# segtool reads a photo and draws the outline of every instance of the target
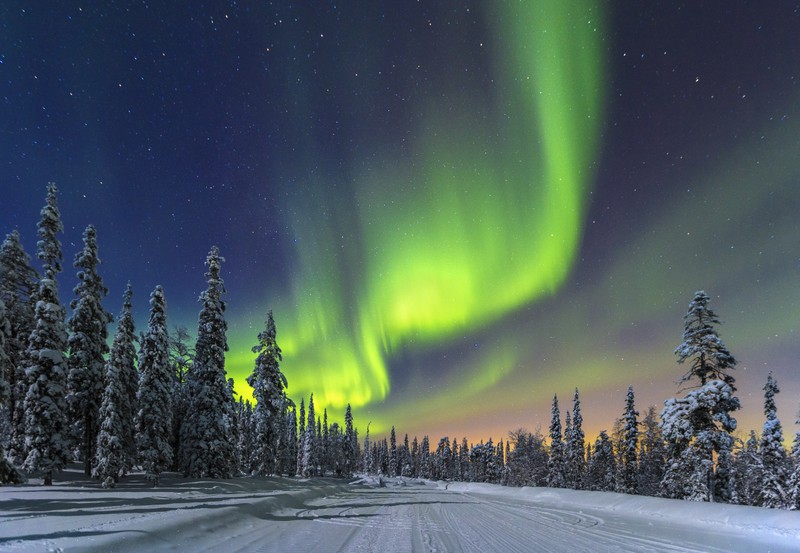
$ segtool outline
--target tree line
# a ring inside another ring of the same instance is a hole
[[[389,439],[371,443],[367,434],[362,467],[365,472],[381,475],[496,483],[511,486],[539,486],[625,493],[701,501],[710,501],[796,510],[800,507],[800,432],[796,433],[790,453],[786,449],[775,403],[778,385],[770,372],[763,389],[765,422],[760,437],[752,429],[744,442],[732,435],[738,426],[733,414],[740,406],[732,373],[736,361],[715,330],[721,321],[709,306],[710,297],[703,291],[697,291],[685,317],[683,341],[675,350],[679,363],[688,362],[689,368],[680,380],[685,396],[667,399],[659,416],[651,405],[642,419],[636,407],[633,386],[628,388],[621,416],[615,421],[611,434],[602,429],[594,443],[586,443],[578,389],[574,390],[571,410],[565,410],[563,427],[558,398],[554,395],[548,436],[521,429],[510,432],[507,441],[481,443],[470,447],[466,440],[440,438],[434,449],[428,437],[397,443],[394,426]]]
[[[63,257],[58,234],[63,232],[55,185],[50,182],[38,225],[37,258],[42,262],[42,274],[33,268],[16,230],[8,234],[0,251],[0,483],[18,483],[27,475],[40,475],[47,486],[69,461],[82,461],[85,471],[110,488],[133,470],[142,470],[156,487],[164,471],[177,471],[191,477],[228,478],[240,475],[350,476],[357,471],[381,475],[605,491],[793,509],[800,508],[800,432],[787,453],[774,399],[780,388],[770,373],[764,388],[765,422],[760,437],[752,430],[745,442],[735,439],[736,421],[732,414],[740,407],[732,371],[737,363],[716,332],[721,321],[709,307],[709,295],[697,291],[686,313],[682,341],[675,351],[679,363],[689,363],[681,380],[684,396],[668,399],[659,415],[651,405],[640,421],[632,386],[627,391],[625,405],[610,434],[604,429],[593,443],[586,443],[578,389],[562,422],[558,399],[554,395],[548,435],[518,428],[504,441],[473,444],[444,436],[434,444],[428,437],[398,440],[394,426],[388,439],[371,440],[368,426],[362,448],[349,404],[342,425],[316,413],[312,395],[298,407],[286,394],[287,381],[280,369],[281,353],[271,310],[256,341],[254,371],[247,377],[255,402],[236,397],[225,370],[226,332],[224,282],[220,275],[223,258],[215,246],[208,252],[196,341],[192,347],[185,327],[168,331],[164,290],[158,285],[151,294],[148,327],[137,336],[132,313],[132,287],[128,285],[110,348],[107,329],[113,318],[101,305],[108,292],[98,272],[97,230],[88,225],[83,235],[83,247],[74,258],[77,277],[69,320],[59,298],[57,276],[62,270]]]

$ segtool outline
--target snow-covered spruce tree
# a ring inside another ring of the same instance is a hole
[[[102,480],[104,487],[113,487],[121,476],[130,471],[136,461],[135,426],[135,396],[138,385],[138,376],[135,365],[134,326],[131,309],[132,287],[128,284],[123,299],[123,307],[105,368],[105,387],[99,411],[99,429],[93,476]]]
[[[419,460],[419,477],[424,478],[432,478],[431,462],[430,441],[429,436],[425,435],[420,443]]]
[[[638,494],[638,474],[637,459],[638,437],[638,412],[635,408],[633,387],[629,385],[626,396],[625,409],[623,416],[624,424],[622,447],[620,469],[619,488],[617,491],[629,494]]]
[[[452,462],[452,450],[450,444],[449,437],[445,436],[440,439],[437,446],[433,466],[433,479],[439,479],[446,480],[451,478]]]
[[[331,448],[327,413],[327,408],[323,408],[322,424],[318,428],[318,436],[320,436],[318,442],[320,445],[319,449],[321,453],[320,455],[321,475],[323,475],[332,470]]]
[[[316,466],[316,473],[320,476],[324,476],[324,457],[322,441],[323,443],[323,433],[322,429],[321,418],[317,415],[316,424],[316,430],[315,434],[316,438],[315,446]]]
[[[257,355],[253,373],[247,377],[247,382],[253,389],[253,396],[256,401],[254,412],[255,435],[254,444],[254,469],[257,474],[266,475],[276,473],[281,433],[284,427],[287,404],[286,392],[287,381],[278,364],[282,359],[281,350],[276,341],[276,327],[271,309],[267,315],[265,329],[258,334],[258,344],[251,349]]]
[[[309,400],[307,411],[306,436],[304,443],[304,476],[315,476],[318,458],[316,457],[317,447],[316,419],[313,394],[311,394]]]
[[[191,338],[187,328],[183,326],[175,326],[173,331],[169,332],[168,339],[172,379],[171,407],[172,413],[172,429],[170,435],[170,443],[173,453],[173,459],[171,470],[179,471],[183,469],[181,454],[183,453],[181,428],[186,418],[189,407],[189,392],[187,382],[187,376],[194,361],[194,348],[190,346]]]
[[[238,409],[239,439],[237,447],[239,451],[240,459],[240,464],[239,469],[243,474],[248,475],[253,474],[252,456],[255,445],[253,427],[253,410],[251,402],[240,397],[238,404]]]
[[[25,358],[29,339],[35,324],[34,312],[38,275],[31,265],[31,259],[22,246],[19,234],[16,230],[7,235],[0,248],[0,299],[5,305],[7,324],[4,328],[5,351],[9,359],[5,376],[9,386],[8,408],[9,424],[9,440],[7,454],[14,464],[21,465],[25,457],[25,424],[24,399],[29,385],[24,370],[29,364]]]
[[[787,503],[790,510],[800,510],[800,431],[795,436],[792,447],[790,460],[791,462],[791,472],[789,480],[789,486],[787,492]],[[800,418],[795,422],[800,425]]]
[[[139,409],[136,419],[136,440],[142,467],[148,480],[152,481],[154,488],[159,485],[161,473],[170,467],[173,453],[169,442],[171,427],[170,399],[172,379],[168,347],[168,335],[165,310],[166,306],[162,287],[157,285],[150,298],[150,316],[148,326],[141,345],[139,360],[140,381],[138,388],[137,402]]]
[[[741,406],[735,394],[734,378],[728,371],[733,369],[736,362],[719,337],[714,327],[720,322],[716,314],[708,308],[709,297],[704,291],[697,291],[686,315],[682,342],[675,350],[679,364],[690,359],[690,370],[682,377],[681,382],[699,381],[686,397],[667,400],[661,415],[663,435],[668,445],[668,459],[661,494],[669,497],[716,500],[725,501],[732,486],[728,480],[732,473],[724,466],[714,474],[713,456],[730,449],[732,442],[731,432],[736,429],[736,420],[730,414]],[[703,470],[709,471],[703,485],[700,475]],[[684,474],[693,474],[688,481]],[[727,460],[727,453],[722,453],[723,458]]]
[[[789,485],[789,469],[787,456],[783,443],[782,427],[777,415],[777,411],[774,397],[780,390],[771,372],[763,389],[765,393],[764,413],[766,417],[761,438],[759,450],[763,472],[760,490],[759,504],[764,507],[771,508],[784,508],[788,506],[787,489]]]
[[[640,442],[638,470],[638,488],[640,495],[655,496],[659,493],[659,486],[664,474],[664,465],[665,449],[662,437],[657,414],[654,406],[650,406],[647,411],[642,422],[643,430]]]
[[[120,405],[126,400],[118,366],[110,361],[105,366],[105,387],[99,411],[99,430],[96,443],[95,461],[93,465],[92,476],[102,481],[103,488],[113,487],[124,474],[127,468],[128,458],[124,442],[125,426],[122,419]]]
[[[313,476],[312,462],[313,436],[312,431],[313,425],[308,425],[304,433],[303,434],[299,452],[300,464],[298,472],[301,477],[307,478]]]
[[[343,472],[345,476],[349,476],[356,470],[356,447],[357,443],[354,430],[353,419],[351,405],[348,403],[346,408],[344,421],[345,425],[343,452]],[[407,443],[407,434],[406,436],[406,445]]]
[[[57,187],[51,182],[47,188],[47,202],[42,210],[38,230],[37,256],[43,263],[43,275],[36,293],[35,326],[30,336],[25,358],[28,364],[26,375],[28,386],[24,400],[25,422],[25,446],[26,456],[23,466],[25,470],[42,474],[44,485],[52,485],[53,474],[63,468],[69,458],[68,432],[66,415],[67,407],[66,401],[67,361],[65,354],[67,343],[65,324],[65,311],[60,302],[56,277],[62,268],[61,244],[57,237],[58,233],[63,232],[63,226],[57,204]]]
[[[585,436],[582,427],[582,419],[579,392],[576,387],[573,402],[573,407],[570,431],[565,434],[566,441],[565,450],[566,481],[569,487],[576,489],[582,489],[585,469],[585,460],[584,456],[585,444]]]
[[[407,477],[411,476],[412,463],[411,462],[411,455],[409,443],[409,437],[407,433],[405,433],[402,447],[399,455],[399,459],[401,475]],[[354,444],[358,444],[356,440]],[[458,472],[458,467],[456,469]]]
[[[560,488],[565,487],[564,462],[564,455],[561,429],[560,414],[557,396],[554,394],[552,409],[552,415],[550,429],[550,454],[548,464],[548,471],[547,486],[555,488]]]
[[[508,486],[541,486],[546,484],[547,466],[548,457],[544,444],[544,439],[540,434],[534,435],[522,428],[509,432],[509,443],[513,443],[513,447],[506,459],[508,470]]]
[[[225,289],[220,273],[221,264],[224,260],[219,254],[218,248],[214,245],[207,256],[206,263],[208,270],[206,274],[207,287],[200,297],[202,308],[200,312],[194,362],[187,375],[187,388],[189,395],[188,411],[181,427],[181,458],[185,475],[193,477],[232,478],[236,470],[232,423],[233,399],[229,391],[225,369],[225,353],[228,349],[226,334],[225,303],[222,299]]]
[[[389,456],[388,463],[388,476],[392,477],[397,476],[398,472],[397,449],[397,445],[395,428],[396,427],[392,426],[390,436]]]
[[[132,299],[133,291],[129,282],[123,296],[123,305],[109,355],[108,364],[113,364],[117,369],[121,390],[121,395],[117,401],[117,407],[122,425],[121,438],[124,455],[124,461],[123,474],[131,471],[136,462],[137,456],[137,449],[135,437],[135,421],[138,411],[137,395],[139,383],[139,373],[136,366],[137,356],[135,343],[136,339],[135,326],[132,311]]]
[[[728,371],[735,368],[736,361],[724,344],[715,330],[715,326],[720,324],[719,317],[707,306],[711,298],[703,291],[698,291],[689,305],[688,311],[684,318],[685,322],[682,343],[676,348],[675,353],[678,357],[678,364],[690,359],[690,368],[681,379],[681,382],[692,382],[699,379],[699,387],[713,380],[721,380],[730,386],[735,391],[734,383],[735,379]]]
[[[301,398],[301,401],[298,422],[299,427],[298,431],[297,454],[295,475],[302,477],[304,465],[304,454],[305,432],[305,409],[304,398]],[[369,439],[369,435],[367,432],[367,440]],[[364,472],[369,472],[366,468]]]
[[[104,393],[104,376],[105,356],[109,350],[107,343],[108,334],[107,325],[113,318],[100,304],[108,292],[97,270],[99,263],[96,229],[90,224],[83,233],[83,248],[75,257],[74,266],[77,270],[78,283],[74,290],[76,297],[71,303],[72,315],[68,322],[69,369],[67,381],[67,393],[68,415],[72,442],[77,449],[84,464],[84,474],[90,475],[95,456],[99,426],[99,409]]]
[[[0,298],[0,407],[4,410],[8,410],[10,397],[10,387],[5,376],[12,372],[11,361],[10,357],[6,352],[6,336],[10,331],[8,330],[11,325],[7,313],[4,302]],[[0,485],[5,484],[14,484],[22,482],[21,476],[13,465],[6,459],[4,442],[0,439]]]
[[[280,455],[281,459],[280,466],[280,474],[293,475],[296,471],[296,464],[298,447],[297,418],[297,412],[293,402],[290,408],[287,410],[284,416],[285,421],[283,430],[284,436],[284,445],[280,449]]]
[[[343,453],[344,437],[339,424],[335,422],[328,428],[328,450],[329,466],[334,476],[339,477],[343,476],[344,457]]]
[[[599,435],[595,443],[589,464],[587,474],[587,489],[598,491],[614,491],[615,487],[615,481],[616,465],[612,442],[605,430],[602,430]]]
[[[736,491],[737,503],[744,505],[750,505],[757,506],[760,499],[760,489],[763,478],[763,468],[761,462],[761,457],[758,451],[759,440],[754,430],[751,430],[748,439],[738,451],[735,457],[734,464],[734,469],[738,476],[736,480]]]

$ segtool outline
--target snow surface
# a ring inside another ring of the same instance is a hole
[[[225,480],[189,480],[172,473],[164,475],[161,488],[153,489],[141,475],[129,476],[116,489],[106,490],[73,469],[61,474],[62,482],[51,487],[32,485],[0,488],[0,552],[80,551],[310,552],[550,552],[617,551],[640,552],[800,552],[800,513],[741,506],[701,503],[617,494],[541,488],[508,488],[495,485],[435,482],[365,477],[351,481],[328,479],[248,478]]]

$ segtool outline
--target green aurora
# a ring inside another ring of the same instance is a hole
[[[437,82],[440,101],[428,101],[408,147],[407,159],[399,159],[390,151],[377,151],[352,176],[353,202],[346,204],[336,198],[304,195],[290,211],[302,215],[289,220],[296,239],[297,269],[289,301],[276,302],[275,311],[291,395],[298,398],[314,392],[317,403],[340,411],[348,401],[356,408],[386,399],[392,387],[388,365],[399,351],[413,351],[485,329],[516,310],[557,291],[573,267],[583,230],[588,192],[591,186],[604,101],[600,6],[586,2],[546,3],[493,4],[487,18],[495,22],[489,89],[474,95],[451,82]],[[470,395],[480,392],[516,366],[515,348],[496,344],[497,354],[486,355],[464,376]],[[228,357],[229,370],[241,385],[251,362],[247,354]],[[342,188],[321,175],[308,172],[315,191]],[[247,337],[233,336],[231,351],[247,351]],[[495,100],[488,106],[481,102],[487,93]],[[382,430],[390,421],[377,421],[375,428]],[[310,159],[315,145],[304,143]]]

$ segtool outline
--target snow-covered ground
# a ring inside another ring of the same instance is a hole
[[[150,488],[140,476],[129,477],[117,489],[104,490],[75,471],[61,474],[61,483],[48,488],[33,485],[0,488],[0,552],[78,551],[283,552],[493,552],[603,552],[607,551],[800,552],[800,513],[736,506],[697,503],[605,493],[539,488],[510,488],[481,484],[439,483],[397,479],[381,481],[369,477],[352,482],[330,479],[243,478],[224,481],[188,480],[168,474],[159,489]]]

